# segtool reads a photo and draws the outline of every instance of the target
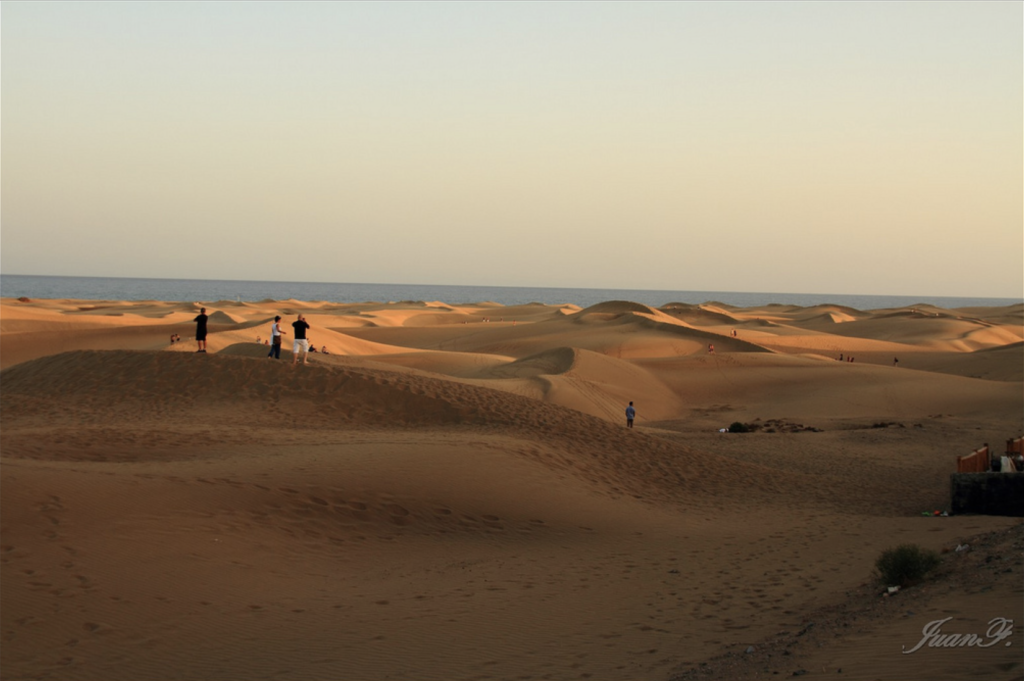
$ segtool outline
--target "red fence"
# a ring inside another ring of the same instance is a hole
[[[957,457],[957,473],[979,473],[991,471],[991,465],[988,444],[968,455]]]

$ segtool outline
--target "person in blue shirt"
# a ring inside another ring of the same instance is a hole
[[[633,401],[630,401],[628,406],[625,411],[627,422],[627,428],[633,428],[633,425],[636,411],[633,405]]]

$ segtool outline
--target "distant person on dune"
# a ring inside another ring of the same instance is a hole
[[[207,324],[208,318],[205,307],[202,307],[200,313],[193,321],[197,323],[196,338],[198,348],[197,353],[206,353]]]
[[[627,428],[633,428],[636,411],[631,400],[625,411],[627,422]]]
[[[306,337],[306,331],[311,327],[305,320],[302,314],[297,315],[297,321],[292,323],[295,334],[293,344],[293,366],[297,364],[300,351],[302,355],[303,365],[308,365],[307,359],[309,348],[309,343]]]
[[[283,332],[280,327],[281,316],[276,316],[271,328],[271,346],[268,358],[272,357],[276,359],[280,359],[282,336]]]

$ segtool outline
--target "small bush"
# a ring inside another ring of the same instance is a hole
[[[876,567],[880,575],[881,580],[885,585],[906,587],[918,582],[929,572],[938,566],[941,561],[939,554],[933,551],[923,549],[915,544],[905,544],[892,549],[885,550],[876,561]]]
[[[729,432],[736,433],[746,433],[750,431],[747,425],[740,422],[735,422],[729,426]]]

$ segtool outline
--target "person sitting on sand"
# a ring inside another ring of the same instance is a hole
[[[633,405],[633,401],[630,401],[625,411],[627,422],[627,428],[633,428],[634,419],[635,417],[636,411]]]
[[[321,351],[319,351],[323,354],[330,354],[327,349],[326,346],[322,346]]]

